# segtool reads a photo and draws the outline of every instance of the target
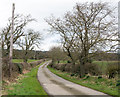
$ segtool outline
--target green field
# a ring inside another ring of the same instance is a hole
[[[63,63],[66,64],[67,62],[68,61],[64,61],[60,60],[59,63]],[[55,62],[58,63],[58,61]]]
[[[98,64],[98,65],[102,71],[104,75],[106,72],[107,66],[110,66],[108,65],[114,63],[118,64],[118,61],[93,61],[93,63]],[[60,63],[62,63],[66,64],[68,62],[66,61],[60,61]],[[57,63],[57,62],[56,61],[56,63]]]
[[[99,66],[104,65],[106,65],[114,63],[118,63],[118,61],[93,61],[93,63],[95,63],[99,65]],[[59,63],[67,63],[67,61],[61,61],[63,60],[59,61]],[[57,63],[57,62],[56,61],[56,63]]]
[[[47,95],[47,94],[42,87],[37,79],[37,74],[38,68],[41,64],[42,65],[41,63],[40,65],[32,69],[31,70],[31,71],[25,74],[21,77],[18,77],[17,83],[15,83],[11,85],[7,86],[6,91],[8,95]]]
[[[23,62],[23,59],[13,59],[12,62],[14,63],[18,63]],[[28,61],[28,63],[36,61],[38,61],[40,60],[28,59],[27,63]]]
[[[99,66],[104,65],[104,66],[114,63],[118,63],[118,61],[93,61],[93,63],[95,63],[99,65]]]
[[[99,65],[97,66],[100,66],[101,71],[102,69],[103,74],[107,73],[106,72],[107,66],[109,66],[109,64],[113,64],[114,63],[118,64],[118,61],[94,61],[92,62]]]

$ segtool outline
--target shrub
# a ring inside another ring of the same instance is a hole
[[[120,86],[120,80],[118,80],[116,86]]]
[[[87,79],[91,76],[86,76],[86,80]]]
[[[92,59],[88,59],[87,61],[88,63],[92,63],[94,61]]]
[[[119,70],[118,65],[119,64],[113,63],[112,64],[108,64],[107,67],[106,72],[108,76],[109,80],[111,78],[113,78],[117,75]]]
[[[19,73],[22,74],[23,69],[22,65],[18,63],[18,65],[17,63]]]
[[[52,67],[53,67],[52,61],[50,64],[49,62],[49,66]]]
[[[98,76],[98,79],[101,79],[102,77],[103,76]]]
[[[32,67],[34,67],[38,65],[42,62],[45,61],[43,60],[45,59],[33,62],[28,63],[27,66]]]
[[[75,76],[75,74],[73,73],[69,76]]]
[[[2,57],[2,76],[4,77],[8,77],[9,75],[9,69],[8,65],[9,59],[8,57],[4,57],[3,59]]]
[[[79,67],[80,69],[79,64],[75,64],[75,68],[74,69],[75,73],[79,73]]]
[[[58,65],[56,64],[51,65],[54,67],[52,68],[58,69]]]
[[[66,70],[64,71],[71,72],[71,71],[72,67],[71,69],[72,65],[73,64],[66,64],[65,69]]]
[[[91,63],[86,63],[85,66],[85,73],[87,74],[88,73],[95,76],[101,75],[102,73],[99,66],[97,64]]]
[[[77,73],[75,73],[76,78],[79,74]]]
[[[60,70],[61,67],[60,64],[55,64],[55,68],[58,70]]]
[[[32,67],[33,67],[33,64],[31,63],[28,64]]]
[[[62,64],[58,63],[60,64],[55,64],[54,67],[55,68],[58,70],[65,71],[65,68],[66,64]]]
[[[68,60],[67,63],[71,63],[72,62]]]
[[[24,68],[23,64],[21,63],[13,63],[12,70],[13,74],[15,72],[22,74],[22,72]]]
[[[65,68],[66,64],[62,64],[60,68],[61,71],[65,71]]]
[[[83,79],[83,80],[87,80],[91,77],[89,75],[85,75]]]

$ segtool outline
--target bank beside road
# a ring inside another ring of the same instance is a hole
[[[67,95],[76,96],[80,95],[78,96],[87,95],[91,96],[94,95],[92,96],[98,95],[102,95],[106,97],[112,97],[108,95],[101,92],[99,92],[95,90],[93,90],[89,88],[73,83],[62,78],[54,74],[48,70],[47,65],[51,62],[49,61],[47,62],[44,63],[44,64],[39,67],[37,76],[39,81],[47,93],[50,95],[56,96],[57,95]]]
[[[42,97],[42,95],[46,95],[45,97],[47,97],[47,94],[44,90],[42,86],[40,84],[36,77],[37,75],[37,73],[39,66],[43,64],[42,62],[41,64],[31,69],[29,72],[18,77],[17,82],[9,84],[10,85],[6,86],[6,88],[3,92],[3,97],[5,95],[9,96],[7,95],[16,95],[17,96],[18,95],[26,97],[27,96],[28,97],[28,94],[30,96],[31,95],[36,96],[37,95]]]

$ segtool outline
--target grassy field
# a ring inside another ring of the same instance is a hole
[[[106,73],[107,66],[109,66],[109,64],[116,63],[117,65],[118,61],[93,61],[93,63],[98,64],[100,67],[104,75],[105,71]]]
[[[59,61],[59,63],[62,63],[66,64],[68,62],[66,61],[61,61],[63,60]],[[58,63],[58,61],[55,62]]]
[[[116,81],[113,79],[108,79],[102,78],[98,79],[98,77],[88,77],[87,79],[87,77],[83,79],[81,79],[77,77],[73,76],[75,77],[71,77],[70,74],[71,73],[62,72],[58,70],[56,70],[52,68],[51,69],[48,65],[49,70],[55,74],[65,79],[78,84],[81,85],[94,89],[108,94],[110,95],[114,95],[115,97],[119,97],[117,96],[118,94],[118,87],[116,87]]]
[[[11,85],[7,86],[7,87],[6,91],[8,95],[47,95],[47,93],[45,92],[37,79],[37,74],[38,68],[41,64],[42,65],[41,63],[40,65],[32,69],[31,70],[31,71],[25,74],[21,77],[18,77],[17,83],[15,83]]]
[[[105,66],[112,63],[117,63],[119,61],[93,61],[93,63],[95,63],[99,65],[99,66],[104,65]],[[59,63],[67,63],[67,61],[59,61]],[[57,61],[56,63],[58,63]]]
[[[118,63],[118,61],[93,61],[93,63],[98,64],[98,65],[102,71],[104,75],[106,73],[106,69],[108,65],[114,63]],[[68,62],[66,61],[60,61],[60,63],[62,63],[66,64]],[[56,61],[56,63],[57,63],[57,62]]]
[[[12,62],[14,63],[18,63],[23,62],[23,59],[13,59]],[[31,62],[38,61],[40,60],[28,59],[27,63],[28,61],[28,63]]]
[[[99,65],[105,65],[113,63],[117,63],[119,61],[93,61],[93,63],[95,63]]]

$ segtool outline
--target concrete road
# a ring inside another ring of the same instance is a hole
[[[62,78],[54,74],[47,69],[47,64],[48,66],[49,62],[45,62],[44,64],[40,66],[38,72],[37,76],[40,83],[43,87],[46,92],[49,94],[47,95],[52,95],[52,97],[55,97],[59,95],[59,96],[62,95],[62,97],[66,96],[65,97],[68,95],[68,97],[81,97],[85,96],[86,97],[88,94],[88,97],[94,97],[92,96],[97,97],[95,96],[99,97],[103,96],[104,97],[110,97],[112,96],[108,96],[108,95],[101,92],[99,92],[95,90],[93,90],[89,88],[73,83]]]

